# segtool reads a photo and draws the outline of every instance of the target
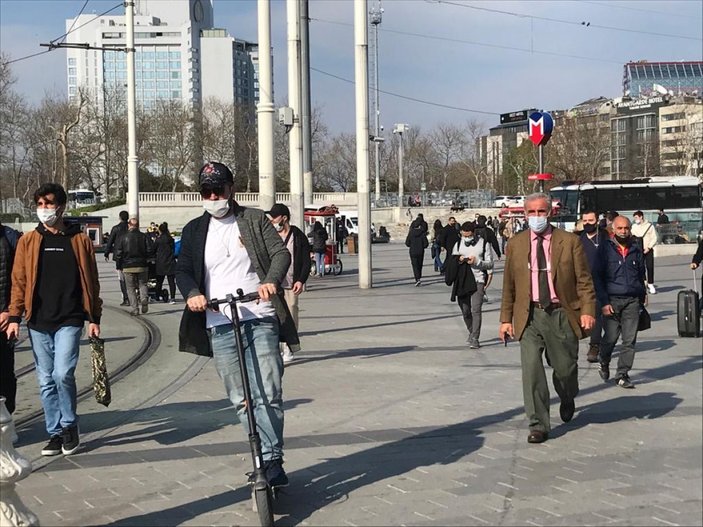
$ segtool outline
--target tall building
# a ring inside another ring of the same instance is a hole
[[[658,94],[689,95],[703,97],[703,62],[697,61],[662,62],[650,62],[644,60],[625,64],[623,72],[623,95],[635,98],[645,97]]]
[[[256,44],[231,38],[222,30],[212,29],[214,25],[213,0],[135,0],[135,69],[137,102],[148,110],[159,100],[179,100],[191,107],[198,107],[206,96],[216,96],[229,103],[237,102],[254,105],[259,96],[254,61],[258,56]],[[87,88],[99,99],[108,88],[124,89],[127,79],[125,47],[126,43],[125,15],[97,17],[85,14],[66,21],[66,30],[77,28],[66,37],[69,43],[88,44],[92,47],[103,48],[87,50],[71,48],[67,49],[68,97],[75,97],[79,88]]]

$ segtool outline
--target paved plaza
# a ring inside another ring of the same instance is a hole
[[[404,244],[374,245],[374,289],[359,291],[356,255],[342,255],[345,272],[339,277],[312,278],[301,302],[302,351],[284,373],[286,467],[291,483],[275,503],[276,525],[702,525],[703,502],[702,340],[676,336],[676,293],[692,286],[689,256],[656,259],[658,294],[650,298],[653,329],[640,334],[632,377],[637,389],[627,391],[600,380],[596,366],[585,362],[587,342],[582,340],[579,364],[580,391],[574,420],[564,425],[558,418],[558,400],[553,391],[552,432],[547,443],[529,445],[523,407],[518,343],[505,346],[497,340],[502,261],[488,294],[492,301],[485,305],[481,350],[469,350],[458,306],[449,302],[449,289],[432,267],[427,250],[424,285],[414,288],[410,263]],[[42,458],[38,453],[46,440],[41,419],[20,428],[19,450],[34,462],[35,472],[18,484],[18,494],[45,525],[258,525],[244,474],[251,469],[248,444],[210,360],[177,352],[177,331],[183,304],[153,304],[145,317],[161,331],[156,352],[134,372],[113,386],[113,402],[107,410],[92,399],[79,403],[83,449],[70,457]],[[144,327],[113,309],[106,311],[103,328],[109,367],[134,354],[144,342]],[[113,268],[99,260],[106,305],[117,306],[121,298]],[[18,407],[38,405],[36,380],[31,376],[20,384]],[[89,383],[88,352],[83,348],[78,383]],[[26,345],[18,352],[18,363],[32,358]]]

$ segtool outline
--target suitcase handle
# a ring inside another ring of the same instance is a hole
[[[696,274],[696,269],[695,269],[691,272],[693,272],[694,288],[694,290],[698,295],[698,283]],[[703,291],[702,292],[703,294]]]

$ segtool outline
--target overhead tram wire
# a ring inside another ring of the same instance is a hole
[[[390,28],[379,28],[379,32],[386,33],[395,34],[448,42],[487,47],[512,51],[526,52],[532,54],[539,54],[574,59],[594,61],[622,65],[625,61],[620,61],[595,57],[582,56],[555,52],[547,51],[543,51],[527,48],[486,43],[440,36],[389,29]],[[310,20],[319,22],[339,25],[353,27],[353,24],[344,22],[310,17]]]
[[[82,14],[89,1],[90,0],[85,0],[85,1],[77,16],[73,19],[73,22],[67,33],[60,37],[58,38],[62,38],[61,44],[62,43],[64,42],[66,37],[73,29],[77,20]]]
[[[507,15],[519,18],[525,18],[579,26],[585,26],[585,22],[580,22],[572,20],[567,20],[528,14],[477,6],[455,2],[447,0],[425,0],[425,2],[433,4],[443,4],[448,5],[481,11]],[[671,38],[690,40],[701,42],[701,38],[683,35],[669,34],[640,30],[595,24],[589,22],[589,27],[607,30],[650,35]]]
[[[424,100],[380,89],[378,91],[386,95],[423,104],[470,113],[474,113],[493,116],[501,115],[497,112],[491,112],[489,111],[472,109],[439,103],[432,101]],[[314,67],[310,67],[311,70],[326,76],[328,76],[351,84],[355,84],[355,81],[327,72]]]
[[[124,5],[123,3],[119,3],[114,6],[108,10],[98,15],[86,22],[80,25],[75,27],[64,34],[51,41],[53,43],[57,42],[56,41],[65,37],[69,34],[92,22],[96,19],[107,14]],[[59,47],[50,47],[49,49],[7,61],[7,64],[11,64],[32,58],[41,55],[48,53]]]
[[[635,7],[620,5],[616,5],[611,2],[603,2],[584,0],[577,0],[581,3],[617,9],[621,9],[631,11],[636,11],[655,14],[674,17],[683,18],[691,18],[687,15],[676,13]]]

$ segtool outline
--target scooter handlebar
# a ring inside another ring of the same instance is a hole
[[[208,309],[218,310],[220,304],[233,303],[244,303],[256,301],[260,299],[260,296],[258,292],[249,293],[245,295],[242,289],[237,289],[236,295],[229,294],[223,299],[219,299],[215,298],[208,300],[207,305]]]

